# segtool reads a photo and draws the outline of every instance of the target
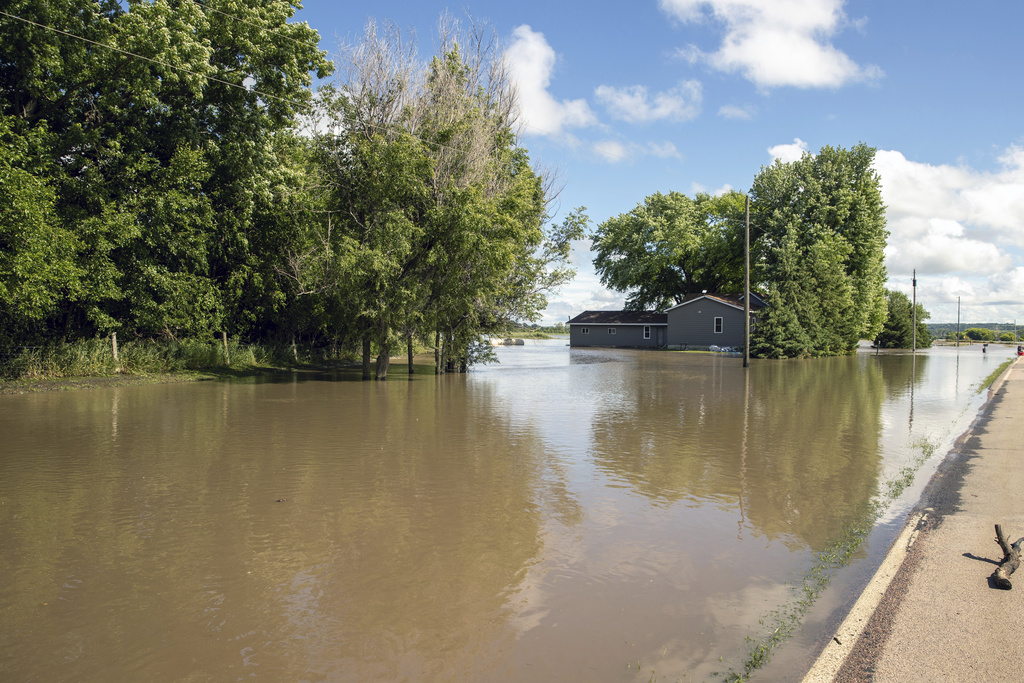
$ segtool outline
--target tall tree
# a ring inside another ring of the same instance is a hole
[[[872,166],[875,150],[860,143],[851,150],[825,147],[816,155],[806,154],[798,161],[763,168],[753,182],[751,212],[760,265],[760,280],[768,291],[770,305],[755,331],[754,352],[765,356],[826,355],[851,353],[860,338],[873,339],[881,329],[886,314],[884,252],[887,235],[879,179]]]
[[[441,341],[448,361],[464,368],[474,339],[487,329],[515,318],[534,319],[545,304],[544,292],[565,282],[568,240],[582,237],[579,214],[560,226],[544,230],[546,198],[542,178],[531,168],[527,151],[518,145],[515,133],[515,94],[499,46],[477,27],[464,36],[443,19],[438,56],[421,65],[413,48],[396,29],[369,24],[361,42],[344,49],[342,78],[334,92],[324,93],[329,132],[320,136],[329,221],[319,227],[321,237],[329,226],[335,236],[313,240],[332,244],[330,252],[307,262],[307,272],[331,273],[331,290],[348,302],[347,318],[363,339],[365,369],[373,346],[377,347],[377,378],[387,377],[388,357],[398,338],[433,336]],[[341,266],[333,271],[311,265],[332,259]]]
[[[51,161],[45,181],[54,189],[53,214],[77,237],[77,262],[81,270],[81,296],[66,299],[49,323],[81,335],[117,329],[144,335],[186,335],[226,328],[253,331],[253,309],[263,307],[256,318],[280,304],[268,255],[279,253],[284,231],[270,227],[275,211],[271,177],[279,165],[275,137],[290,129],[310,98],[311,73],[327,76],[332,66],[317,47],[318,35],[304,23],[290,23],[295,7],[285,0],[235,2],[180,0],[60,0],[45,3],[11,0],[0,20],[0,113],[18,119],[17,133],[44,132]]]
[[[652,194],[631,211],[600,223],[592,237],[595,253],[594,264],[603,284],[616,291],[628,293],[626,305],[628,310],[664,309],[683,300],[686,295],[703,291],[722,292],[740,292],[743,285],[743,195],[735,191],[716,198],[702,193],[691,199],[682,193]]]
[[[881,348],[895,348],[908,349],[912,347],[914,342],[914,324],[913,305],[909,297],[904,293],[893,290],[886,290],[887,312],[887,317],[882,329],[874,341]],[[931,344],[932,338],[925,321],[931,317],[921,304],[917,304],[917,332],[916,336],[917,348],[928,348]]]

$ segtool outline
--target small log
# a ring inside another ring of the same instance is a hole
[[[1021,547],[1024,542],[1024,538],[1019,539],[1010,546],[1000,524],[995,524],[995,530],[997,536],[996,540],[1005,555],[992,576],[997,588],[1008,590],[1012,589],[1011,575],[1017,570],[1021,563]]]

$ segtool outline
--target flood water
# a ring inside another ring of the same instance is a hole
[[[939,447],[886,520],[899,520],[953,440],[969,426],[984,398],[975,387],[1011,353],[998,347],[938,348],[919,353],[780,362],[754,361],[746,372],[736,356],[620,350],[571,350],[559,340],[498,349],[501,362],[462,375],[401,377],[382,383],[295,374],[283,381],[211,382],[0,396],[0,681],[604,681],[701,680],[741,666],[761,616],[792,598],[792,585],[887,480],[911,460],[922,438]],[[875,536],[772,665],[775,680],[798,676],[820,642],[825,624],[871,570],[885,543]]]

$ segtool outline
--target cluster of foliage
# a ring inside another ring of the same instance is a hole
[[[884,251],[887,236],[879,178],[873,167],[875,150],[862,144],[849,150],[825,147],[816,155],[806,154],[799,160],[763,168],[754,180],[750,196],[752,290],[765,292],[771,305],[761,313],[751,344],[752,355],[776,358],[851,354],[860,339],[872,339],[881,332],[886,313]],[[652,195],[630,212],[605,221],[594,231],[595,266],[606,286],[628,294],[627,308],[662,310],[698,292],[738,292],[743,290],[743,248],[744,196],[731,191],[716,198],[701,193],[693,200],[679,193]]]
[[[536,316],[545,304],[545,292],[567,280],[568,241],[581,235],[586,219],[580,210],[556,227],[546,224],[549,189],[516,139],[515,98],[500,51],[484,30],[462,36],[450,22],[442,28],[439,55],[425,64],[395,30],[380,36],[371,24],[360,44],[343,49],[345,70],[335,85],[314,96],[311,77],[327,78],[335,69],[309,25],[290,21],[296,6],[286,0],[207,1],[191,0],[11,0],[0,22],[0,346],[71,341],[117,332],[121,338],[205,339],[219,332],[252,340],[316,343],[331,348],[377,347],[385,362],[396,340],[445,340],[450,359],[465,363],[472,339],[489,327]]]
[[[0,18],[0,158],[3,210],[0,220],[0,334],[5,342],[67,340],[120,330],[127,336],[188,337],[223,329],[250,334],[276,316],[286,296],[275,279],[272,255],[282,251],[290,230],[288,215],[277,202],[287,184],[285,159],[302,145],[291,132],[296,116],[310,102],[311,73],[326,77],[333,67],[317,46],[318,35],[305,24],[287,23],[294,10],[289,2],[231,3],[233,17],[192,1],[57,0],[45,3],[13,0]]]
[[[985,328],[972,327],[963,331],[962,337],[973,341],[992,342],[996,340],[996,334],[992,330]]]
[[[767,357],[795,357],[852,353],[860,339],[874,339],[881,330],[886,314],[884,251],[887,235],[879,178],[872,167],[876,150],[861,144],[849,150],[825,147],[816,155],[804,154],[800,160],[788,163],[777,162],[757,175],[751,190],[751,219],[756,235],[759,270],[757,282],[764,287],[770,302],[757,326],[751,346],[752,354]]]
[[[913,347],[915,338],[914,333],[914,322],[913,305],[909,297],[901,292],[886,289],[887,316],[881,331],[875,339],[875,344],[881,348],[892,348],[909,349]],[[926,322],[930,315],[921,304],[916,304],[916,348],[928,348],[932,342],[932,336]]]
[[[743,281],[744,219],[745,197],[734,190],[716,198],[702,192],[692,199],[678,192],[652,194],[630,212],[609,219],[600,224],[591,236],[595,253],[594,263],[604,285],[614,290],[627,293],[626,310],[663,310],[684,300],[687,295],[704,291],[715,292],[742,291]]]
[[[337,89],[323,88],[316,113],[322,132],[314,136],[315,154],[307,174],[306,205],[319,219],[305,221],[300,247],[289,256],[287,273],[301,294],[332,310],[331,322],[347,321],[349,334],[362,341],[365,368],[371,344],[378,348],[377,376],[386,373],[389,353],[399,338],[411,349],[415,338],[430,338],[439,350],[438,366],[465,368],[481,333],[503,331],[512,321],[536,319],[546,305],[545,293],[569,280],[573,272],[566,266],[571,240],[582,237],[587,220],[581,209],[571,213],[561,225],[547,225],[545,181],[531,166],[526,151],[515,143],[516,99],[505,61],[485,33],[477,31],[459,40],[457,26],[443,22],[439,31],[439,54],[423,65],[393,27],[381,33],[370,23],[361,43],[344,51],[344,76]]]

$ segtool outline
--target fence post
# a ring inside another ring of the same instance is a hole
[[[116,332],[111,332],[111,338],[113,359],[115,364],[115,372],[120,374],[121,368],[120,370],[118,348],[116,336]]]

